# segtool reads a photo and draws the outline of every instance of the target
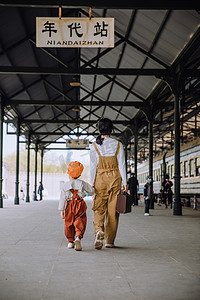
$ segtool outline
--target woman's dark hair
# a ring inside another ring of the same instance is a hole
[[[104,144],[103,143],[104,138],[101,137],[101,135],[110,135],[112,131],[113,127],[112,121],[110,119],[106,118],[101,118],[103,119],[100,119],[97,125],[98,127],[98,131],[99,129],[100,134],[96,139],[96,143],[100,145]]]

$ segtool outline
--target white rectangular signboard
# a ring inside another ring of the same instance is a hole
[[[66,140],[66,147],[73,148],[84,148],[89,147],[89,140],[87,139],[68,139],[70,140]]]
[[[114,18],[66,18],[40,17],[36,17],[36,46],[39,47],[89,47],[114,47]]]

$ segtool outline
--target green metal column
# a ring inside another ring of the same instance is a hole
[[[149,176],[152,176],[153,178],[153,127],[152,120],[149,120]]]
[[[174,129],[175,133],[174,144],[174,192],[173,211],[173,215],[182,215],[182,208],[180,194],[180,113],[179,115],[180,110],[179,107],[180,101],[178,90],[177,92],[174,96]]]
[[[151,103],[149,115],[149,177],[150,175],[153,179],[153,109],[152,105],[154,105]],[[152,197],[150,200],[150,209],[154,209],[154,200]],[[153,187],[153,180],[152,182],[152,189]]]
[[[34,188],[35,194],[35,199],[33,200],[37,201],[37,158],[38,148],[38,144],[36,141],[35,146],[35,190]]]
[[[150,175],[153,179],[153,124],[151,119],[149,122],[149,177]],[[153,209],[154,209],[154,200],[151,196],[150,203],[150,207],[148,208]],[[152,182],[152,189],[153,187],[153,180]]]
[[[137,125],[135,125],[134,132],[134,167],[135,177],[137,180],[137,154],[138,138],[138,134]],[[135,205],[138,205],[138,198],[136,197],[135,201]]]
[[[125,159],[126,173],[126,177],[127,175],[127,157],[128,159],[127,150],[127,142],[126,140],[125,147]]]
[[[4,109],[3,104],[0,97],[0,208],[3,208],[3,192],[2,187],[3,189],[3,125]]]
[[[30,176],[30,134],[28,134],[27,147],[27,182],[26,186],[27,184],[27,188],[26,201],[27,203],[30,202],[30,197],[29,192],[30,188],[29,190],[30,184],[29,180]]]
[[[138,138],[138,134],[137,125],[135,125],[134,132],[134,165],[135,177],[137,180],[137,154]]]
[[[43,182],[43,163],[44,153],[44,149],[41,149],[41,179],[40,180],[42,184]],[[42,196],[41,195],[41,197],[42,197]],[[41,199],[42,201],[42,198]]]
[[[41,149],[41,173],[40,173],[41,175],[40,180],[42,184],[43,182],[43,165],[44,153],[44,149]],[[40,195],[41,198],[40,198],[42,201],[43,194]]]
[[[174,96],[174,199],[172,207],[173,207],[173,215],[182,215],[182,209],[180,193],[180,178],[181,180],[180,173],[180,106],[180,97],[182,81],[181,74],[181,66],[177,66],[176,73],[172,76],[165,78],[165,80],[168,84],[171,89]]]
[[[20,123],[18,119],[17,121],[16,127],[17,133],[16,150],[16,173],[15,190],[15,196],[14,203],[15,205],[19,205],[19,145],[20,129]]]

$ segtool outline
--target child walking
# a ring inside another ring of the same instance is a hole
[[[61,218],[65,220],[65,235],[68,241],[68,248],[75,248],[76,251],[82,251],[81,240],[86,229],[87,217],[86,213],[87,207],[86,203],[83,199],[86,195],[85,190],[88,194],[93,195],[94,193],[94,188],[89,184],[82,180],[78,179],[81,175],[84,168],[82,164],[78,161],[74,161],[69,164],[67,172],[69,176],[70,181],[65,183],[62,188],[60,198],[58,210],[62,211],[61,212]]]

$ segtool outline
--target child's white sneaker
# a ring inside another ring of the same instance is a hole
[[[76,237],[75,242],[75,250],[77,251],[81,251],[82,250],[81,241],[78,237]]]
[[[74,242],[69,242],[68,245],[69,250],[70,249],[74,248]]]
[[[94,245],[95,249],[99,249],[100,250],[103,246],[104,232],[102,231],[98,231],[96,235],[95,241]]]

